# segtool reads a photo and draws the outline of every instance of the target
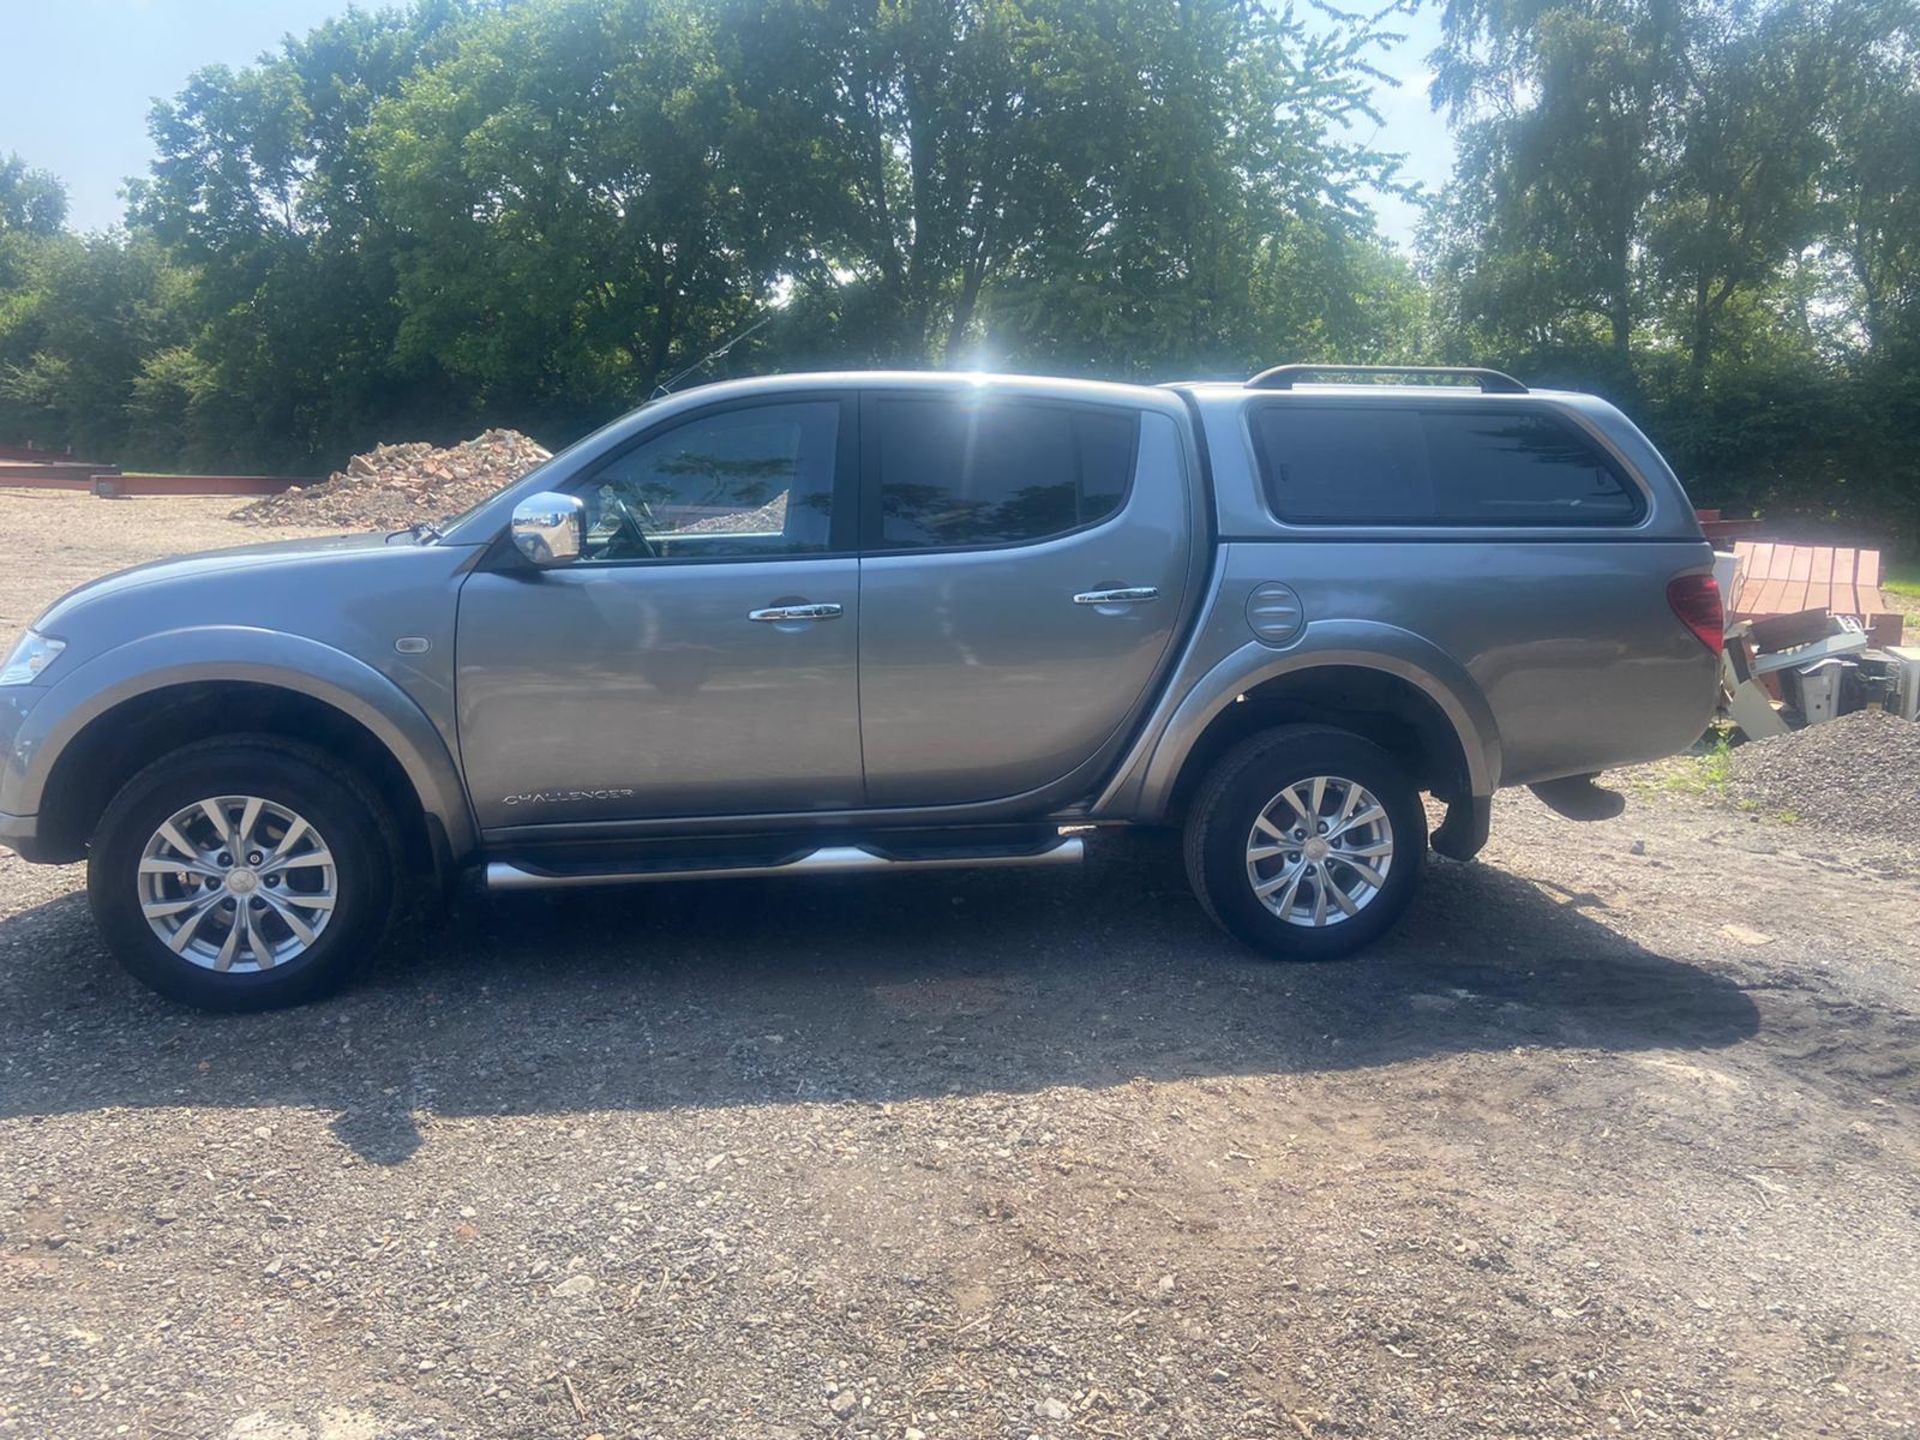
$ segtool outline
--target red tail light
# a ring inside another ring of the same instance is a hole
[[[1723,649],[1725,629],[1720,592],[1716,579],[1710,574],[1691,574],[1673,578],[1666,590],[1670,606],[1678,617],[1713,654],[1719,655]]]

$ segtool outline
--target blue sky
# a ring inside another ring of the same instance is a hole
[[[1375,64],[1401,83],[1376,88],[1375,105],[1384,122],[1377,130],[1356,134],[1382,150],[1404,154],[1403,176],[1421,182],[1430,193],[1438,190],[1450,176],[1455,148],[1442,116],[1432,110],[1427,92],[1432,76],[1426,58],[1439,45],[1441,5],[1430,0],[1415,15],[1398,19],[1391,28],[1407,36]],[[1416,207],[1384,196],[1376,206],[1382,230],[1397,244],[1410,251],[1418,213]]]
[[[117,193],[127,177],[144,173],[150,152],[144,124],[152,98],[174,94],[194,69],[211,63],[245,64],[280,40],[348,7],[345,0],[0,0],[0,51],[4,51],[6,83],[0,86],[0,154],[17,150],[31,165],[52,170],[68,183],[72,224],[85,230],[117,223],[123,210]],[[1443,126],[1427,107],[1425,56],[1437,41],[1438,7],[1429,5],[1403,25],[1410,37],[1380,64],[1404,83],[1396,90],[1383,88],[1376,100],[1386,122],[1377,135],[1359,134],[1384,149],[1408,153],[1407,173],[1434,188],[1445,180],[1453,149]],[[1379,206],[1383,230],[1398,243],[1409,244],[1415,217],[1412,208],[1389,200]]]

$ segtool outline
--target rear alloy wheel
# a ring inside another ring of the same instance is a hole
[[[1318,929],[1357,917],[1383,893],[1394,862],[1393,825],[1380,801],[1359,782],[1336,776],[1317,775],[1286,786],[1255,818],[1246,843],[1247,878],[1256,898],[1287,924]]]
[[[391,825],[376,795],[357,777],[319,750],[263,737],[205,742],[168,755],[133,778],[109,806],[94,835],[89,861],[89,893],[96,918],[113,953],[131,973],[165,995],[204,1008],[247,1011],[301,1002],[335,989],[376,950],[392,913],[396,849]]]
[[[1418,790],[1387,752],[1349,732],[1314,725],[1270,730],[1239,744],[1218,762],[1195,797],[1187,822],[1186,855],[1190,880],[1209,914],[1235,937],[1279,959],[1328,959],[1351,953],[1382,935],[1402,913],[1413,896],[1427,845],[1425,815]]]

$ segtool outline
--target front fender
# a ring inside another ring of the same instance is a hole
[[[1299,640],[1281,651],[1256,640],[1240,645],[1196,676],[1179,675],[1128,758],[1091,811],[1095,818],[1163,819],[1169,811],[1176,783],[1190,754],[1213,720],[1242,694],[1280,676],[1314,668],[1344,666],[1380,671],[1411,683],[1436,704],[1451,725],[1464,755],[1472,794],[1488,795],[1500,784],[1501,746],[1492,710],[1464,668],[1439,647],[1415,633],[1376,621],[1333,620],[1310,623]]]
[[[299,693],[329,705],[358,722],[389,750],[403,770],[427,814],[440,823],[456,856],[472,850],[477,838],[458,767],[444,739],[420,706],[390,679],[356,657],[310,638],[246,626],[207,626],[150,634],[99,654],[50,685],[20,719],[8,752],[0,760],[0,811],[29,817],[40,812],[48,776],[67,745],[93,720],[132,698],[178,685],[224,681],[252,683]]]

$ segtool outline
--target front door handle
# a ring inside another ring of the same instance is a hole
[[[1100,606],[1146,602],[1158,599],[1160,592],[1156,586],[1132,586],[1078,593],[1073,596],[1073,604],[1088,606]]]
[[[751,621],[772,623],[840,618],[843,613],[842,604],[828,602],[784,605],[750,611],[748,617]]]

